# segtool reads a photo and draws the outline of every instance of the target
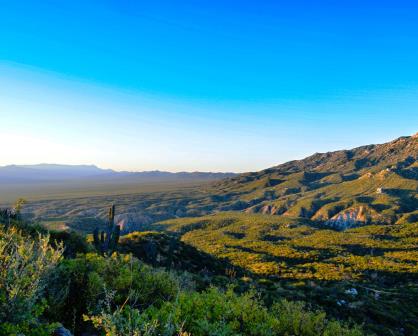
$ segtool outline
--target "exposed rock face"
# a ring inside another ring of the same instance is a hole
[[[324,223],[327,225],[334,227],[338,229],[345,229],[367,223],[370,221],[370,215],[364,206],[358,206],[360,207],[343,210]]]
[[[356,288],[352,288],[348,289],[344,292],[349,295],[356,296],[358,295],[358,292]]]
[[[278,208],[274,206],[270,205],[267,205],[263,206],[260,210],[261,213],[265,214],[269,214],[273,215],[277,214],[278,210]]]
[[[268,204],[266,205],[257,205],[246,209],[245,212],[248,213],[259,213],[271,215],[277,215],[281,214],[284,210],[283,209],[273,205]]]
[[[359,177],[359,179],[368,179],[373,177],[373,174],[370,172],[367,173]]]
[[[384,188],[380,187],[376,189],[376,193],[379,194],[383,194],[385,192]]]
[[[147,225],[155,221],[150,217],[141,213],[132,212],[120,214],[115,216],[115,224],[119,225],[121,230],[121,234],[127,234],[131,232],[137,231],[141,231],[145,225]]]

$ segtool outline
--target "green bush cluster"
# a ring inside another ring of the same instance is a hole
[[[165,302],[161,307],[151,306],[142,312],[129,306],[119,308],[112,312],[108,307],[98,315],[85,318],[92,322],[95,326],[102,329],[109,335],[119,336],[126,335],[169,335],[220,336],[246,335],[250,336],[291,335],[358,336],[363,334],[359,328],[348,329],[336,321],[328,321],[323,313],[306,311],[303,303],[292,303],[284,300],[273,306],[270,311],[262,305],[253,292],[240,295],[235,294],[231,287],[225,292],[213,287],[201,293],[181,291],[175,300]]]
[[[74,323],[74,331],[78,332],[93,327],[97,328],[109,335],[177,335],[182,332],[187,332],[193,335],[285,335],[293,332],[297,335],[329,335],[328,330],[339,330],[339,335],[361,335],[360,329],[349,330],[339,323],[326,321],[324,313],[308,313],[302,305],[297,304],[290,310],[291,303],[285,301],[269,310],[256,298],[255,293],[235,294],[231,288],[224,292],[216,288],[211,288],[203,292],[196,292],[186,277],[153,268],[144,264],[132,256],[113,254],[109,259],[95,254],[86,254],[74,259],[63,261],[57,270],[57,282],[50,284],[50,298],[60,298],[60,302],[50,301],[54,314],[49,316],[53,320],[59,320],[67,325]],[[67,292],[64,298],[54,293]],[[303,317],[303,322],[297,323]]]
[[[123,305],[124,301],[134,302],[137,307],[145,308],[151,305],[160,306],[163,302],[173,299],[179,290],[179,283],[177,278],[171,273],[155,269],[128,255],[119,255],[115,253],[109,257],[103,257],[95,253],[81,254],[77,258],[63,260],[56,270],[56,276],[50,284],[48,292],[48,300],[52,307],[49,318],[53,320],[59,320],[66,325],[71,326],[73,330],[79,331],[88,326],[83,321],[83,315],[98,313],[105,302],[108,294],[113,293],[112,305]]]

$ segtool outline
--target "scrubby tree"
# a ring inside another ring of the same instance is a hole
[[[50,326],[40,324],[38,318],[45,308],[45,301],[43,298],[44,289],[47,287],[49,276],[61,258],[63,251],[62,245],[58,245],[55,249],[49,245],[49,236],[45,236],[39,235],[38,239],[28,239],[19,232],[14,227],[6,231],[0,231],[0,322],[0,335],[12,335],[22,333],[26,335],[43,335],[42,331],[47,333]]]

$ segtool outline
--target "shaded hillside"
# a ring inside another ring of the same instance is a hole
[[[119,244],[119,250],[123,253],[131,253],[137,258],[155,266],[163,267],[191,272],[200,274],[204,276],[216,275],[226,275],[227,271],[233,268],[227,260],[218,259],[213,256],[195,248],[194,246],[187,244],[182,241],[161,232],[155,232],[148,231],[144,232],[135,232],[121,237]]]

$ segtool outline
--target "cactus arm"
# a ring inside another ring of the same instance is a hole
[[[108,225],[106,231],[101,231],[99,236],[99,231],[97,227],[93,232],[94,244],[97,250],[103,255],[111,255],[113,251],[115,251],[117,247],[119,241],[120,235],[120,226],[114,224],[115,210],[115,205],[113,205],[109,208],[108,219]]]
[[[98,250],[100,249],[99,231],[100,230],[96,227],[93,233],[93,240],[95,248]]]

